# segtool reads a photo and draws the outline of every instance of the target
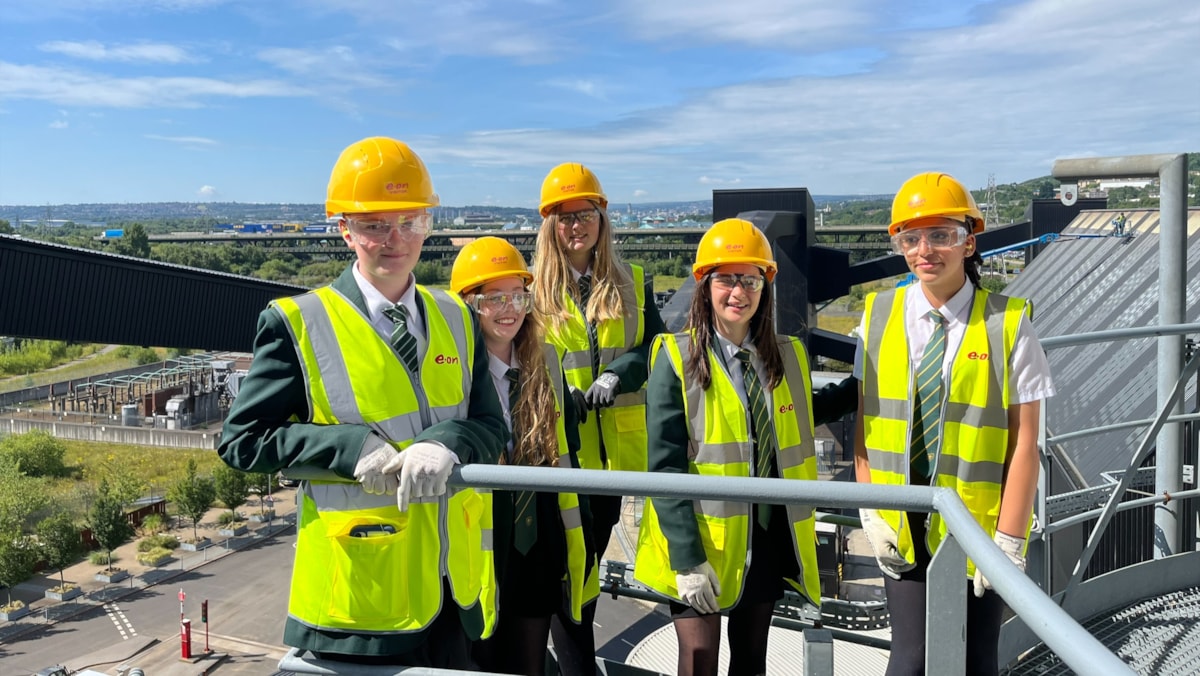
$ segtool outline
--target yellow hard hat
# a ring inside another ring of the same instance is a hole
[[[970,232],[979,233],[984,231],[984,218],[969,190],[948,174],[932,172],[915,175],[904,183],[894,198],[888,235],[894,235],[915,220],[933,217],[948,217],[963,222]]]
[[[364,213],[428,208],[439,205],[438,196],[434,193],[431,178],[421,158],[404,143],[387,137],[370,137],[352,144],[342,152],[332,171],[327,190],[326,208],[327,216],[345,213]]]
[[[698,247],[693,268],[694,277],[698,282],[711,270],[722,265],[733,264],[750,264],[762,268],[768,282],[772,282],[777,269],[771,246],[765,235],[749,221],[733,218],[716,222],[703,236]]]
[[[598,179],[593,172],[582,164],[574,163],[564,163],[553,168],[543,181],[539,208],[540,214],[545,218],[555,206],[573,200],[583,199],[598,202],[602,209],[606,208],[608,202]]]
[[[451,273],[450,287],[452,291],[461,295],[467,290],[481,286],[492,280],[513,276],[520,277],[527,285],[533,279],[520,252],[509,241],[493,236],[489,236],[476,239],[461,249],[454,262]]]

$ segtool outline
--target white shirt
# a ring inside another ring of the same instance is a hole
[[[510,382],[506,375],[509,368],[518,368],[517,364],[508,364],[489,352],[489,371],[503,410],[503,416],[511,435],[513,427],[509,402]],[[511,451],[513,447],[511,439],[507,448]]]
[[[355,264],[351,269],[366,304],[370,323],[386,342],[390,342],[394,321],[382,313],[395,304],[388,299],[362,275]],[[418,348],[417,355],[419,361],[423,359],[428,347],[428,340],[425,331],[425,321],[417,302],[415,287],[415,277],[410,273],[408,286],[399,303],[407,309],[409,317],[406,325],[410,334],[417,338]]]
[[[1019,322],[1015,344],[1010,359],[1010,404],[1019,404],[1042,400],[1055,394],[1048,361],[1038,341],[1037,334],[1028,317],[1023,315]],[[910,366],[915,370],[935,329],[935,324],[929,313],[934,308],[917,284],[904,294],[904,309],[905,327],[910,353]],[[943,382],[948,383],[953,362],[964,337],[974,298],[974,287],[968,280],[943,307],[937,308],[945,320],[946,350],[943,366]],[[865,326],[859,324],[859,336],[854,365],[854,375],[861,381],[863,377],[864,348],[861,336],[865,334]]]

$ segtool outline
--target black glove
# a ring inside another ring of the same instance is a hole
[[[595,409],[606,408],[613,405],[619,389],[619,377],[613,372],[603,372],[586,392],[586,399],[590,408]]]
[[[569,394],[577,412],[578,422],[581,425],[586,423],[588,414],[588,406],[584,392],[573,386],[569,386]]]

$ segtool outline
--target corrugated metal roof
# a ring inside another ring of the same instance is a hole
[[[1159,214],[1157,210],[1085,210],[1064,231],[1061,238],[1045,249],[1006,290],[1007,294],[1031,299],[1034,304],[1034,325],[1040,338],[1158,324],[1158,268]],[[1153,416],[1156,411],[1156,339],[1148,338],[1131,341],[1097,344],[1051,350],[1049,358],[1058,395],[1048,401],[1048,425],[1051,435]],[[1077,477],[1087,486],[1100,484],[1102,472],[1124,469],[1145,430],[1135,428],[1061,443],[1059,457],[1073,465]],[[1200,322],[1200,209],[1188,211],[1187,230],[1186,322]],[[1127,216],[1126,237],[1105,236],[1113,233],[1112,219],[1123,212]],[[1195,383],[1188,384],[1187,401],[1194,401]]]

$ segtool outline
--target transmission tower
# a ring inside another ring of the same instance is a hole
[[[988,180],[988,184],[985,195],[986,206],[984,215],[985,217],[985,227],[989,230],[999,225],[999,221],[997,203],[997,193],[994,173],[989,173]]]

